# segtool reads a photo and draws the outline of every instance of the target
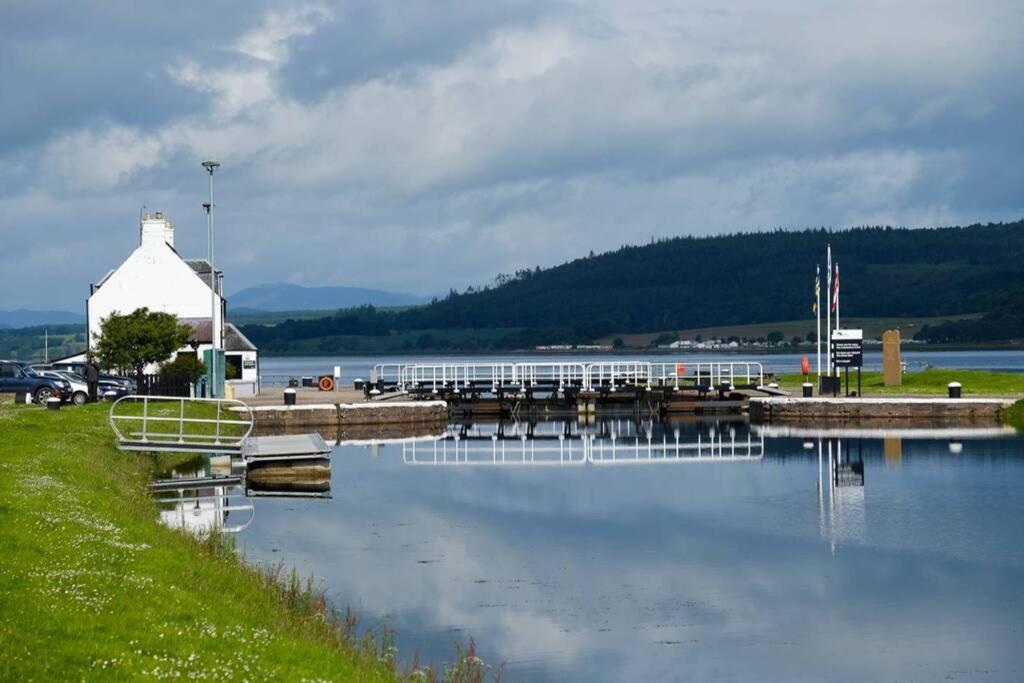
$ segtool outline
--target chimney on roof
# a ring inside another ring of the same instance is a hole
[[[141,226],[141,244],[158,244],[162,242],[174,247],[174,235],[173,226],[170,220],[164,217],[163,212],[156,212],[155,217],[151,217],[148,212],[144,215]]]

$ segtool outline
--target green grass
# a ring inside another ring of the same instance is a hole
[[[904,373],[901,386],[884,387],[882,372],[862,372],[862,390],[865,395],[924,395],[947,396],[947,384],[956,380],[963,385],[962,390],[964,396],[1024,396],[1024,373],[1014,373],[953,369],[929,369],[923,371]],[[781,375],[776,378],[782,388],[798,393],[804,379],[803,375]],[[850,371],[850,386],[853,391],[856,386],[856,372]],[[815,375],[811,374],[810,382],[816,383]]]
[[[215,535],[203,541],[160,525],[156,505],[145,487],[154,474],[189,456],[156,457],[116,451],[106,417],[107,405],[92,405],[58,412],[3,403],[0,407],[0,549],[0,680],[39,680],[157,678],[392,681],[406,676],[397,671],[389,642],[358,635],[354,619],[328,610],[317,587],[283,571],[246,565],[223,537]],[[448,677],[454,680],[481,680],[481,669],[463,656]]]
[[[1024,400],[1020,400],[1015,403],[1004,413],[1003,418],[1005,423],[1013,426],[1019,431],[1024,432]]]

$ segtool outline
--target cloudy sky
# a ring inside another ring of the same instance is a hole
[[[427,294],[488,282],[495,274],[664,236],[787,227],[880,223],[922,226],[1020,218],[1024,213],[1023,5],[1019,2],[779,0],[775,2],[486,2],[210,3],[60,2],[0,0],[0,308],[81,308],[89,286],[137,246],[139,209],[163,210],[175,221],[178,245],[185,255],[204,255],[207,178],[198,162],[211,157],[224,163],[217,179],[218,261],[225,269],[229,291],[264,282],[361,285]]]

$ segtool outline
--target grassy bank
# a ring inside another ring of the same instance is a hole
[[[219,536],[204,542],[162,526],[146,487],[155,470],[167,464],[153,457],[116,451],[103,405],[54,411],[0,404],[0,545],[4,552],[0,574],[0,680],[52,680],[137,677],[218,679],[391,681],[397,679],[391,648],[357,636],[352,620],[331,617],[316,591],[296,578],[248,566]]]
[[[1005,412],[1003,418],[1006,423],[1013,426],[1019,431],[1024,432],[1024,400],[1019,400]]]
[[[862,390],[864,395],[925,395],[946,396],[948,383],[955,381],[961,382],[963,396],[1024,396],[1024,373],[1014,373],[952,369],[931,369],[903,374],[901,386],[884,386],[882,372],[862,372]],[[804,380],[804,375],[781,375],[776,378],[782,388],[798,393]],[[851,370],[850,377],[851,391],[856,389],[856,374]],[[815,383],[815,375],[811,374],[810,382]]]

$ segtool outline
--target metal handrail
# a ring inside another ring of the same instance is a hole
[[[686,361],[654,362],[642,360],[607,360],[593,362],[569,361],[466,363],[431,363],[379,364],[374,367],[373,376],[377,381],[393,382],[398,389],[404,391],[427,388],[434,392],[450,388],[457,393],[464,388],[490,384],[493,389],[518,387],[522,389],[538,382],[557,383],[559,389],[574,385],[587,392],[608,384],[613,389],[618,384],[650,387],[657,383],[679,387],[683,383],[705,384],[716,387],[725,383],[764,386],[764,365],[757,361]]]
[[[672,363],[659,363],[654,366],[654,378],[665,384],[672,382],[677,388],[681,381],[693,380],[698,386],[705,379],[708,385],[714,387],[727,382],[731,385],[735,385],[738,378],[743,378],[743,384],[750,385],[756,380],[756,387],[764,387],[764,374],[763,363],[756,361],[698,361],[687,363],[680,362]]]
[[[254,418],[251,408],[244,402],[233,399],[201,398],[129,395],[120,398],[111,405],[108,417],[108,422],[117,439],[121,443],[164,445],[174,443],[201,446],[241,448],[242,442],[251,434],[254,424]],[[186,404],[208,404],[216,406],[215,418],[185,417]],[[178,416],[174,417],[150,414],[150,403],[172,404],[178,402]],[[142,402],[142,415],[117,414],[118,406]],[[148,429],[151,423],[178,423],[178,432],[154,432]],[[186,433],[186,425],[214,425],[214,434]],[[241,435],[223,434],[222,426],[237,425],[247,427]],[[141,421],[142,431],[123,430],[118,422],[136,424]],[[229,417],[221,417],[226,408]]]

